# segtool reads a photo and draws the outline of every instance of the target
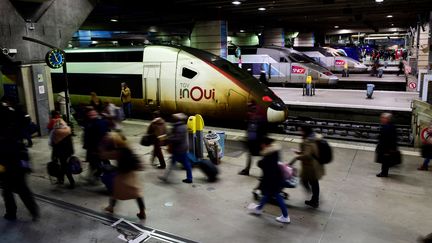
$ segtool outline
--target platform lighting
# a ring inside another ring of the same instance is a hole
[[[112,22],[118,22],[118,19],[113,19],[115,18],[109,20]]]
[[[381,3],[385,0],[375,0],[376,3]]]
[[[242,3],[239,1],[232,1],[232,4],[236,5],[240,5]]]
[[[240,31],[241,33],[245,32],[245,30],[241,29]]]
[[[340,27],[337,25],[335,25],[334,28],[338,29]]]
[[[260,11],[265,11],[267,9],[263,7],[261,7],[257,9]]]
[[[394,16],[392,15],[387,15],[386,17],[388,18],[392,18]]]
[[[391,25],[392,26],[394,26],[393,22]]]
[[[258,33],[258,36],[261,36],[262,34],[263,33]]]

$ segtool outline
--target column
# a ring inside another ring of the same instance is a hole
[[[294,43],[294,47],[314,47],[315,43],[314,33],[299,33],[299,35],[295,38]]]
[[[284,47],[285,45],[285,33],[283,29],[284,28],[268,28],[270,29],[265,29],[262,34],[262,42],[264,46],[268,46],[272,45]]]
[[[215,21],[200,21],[196,22],[191,35],[191,47],[201,49],[222,57],[226,59],[228,54],[227,43],[227,21],[221,20]]]

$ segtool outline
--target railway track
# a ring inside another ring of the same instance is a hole
[[[317,119],[306,117],[290,117],[281,125],[285,134],[300,135],[299,128],[301,126],[309,126],[316,132],[320,133],[326,138],[349,141],[363,142],[368,143],[377,143],[380,128],[380,124],[376,123],[344,121],[336,120]],[[413,139],[411,133],[411,127],[408,125],[396,125],[398,134],[398,144],[402,146],[413,146]]]

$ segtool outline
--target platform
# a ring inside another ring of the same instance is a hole
[[[138,176],[143,187],[147,211],[147,221],[137,221],[135,215],[137,209],[134,201],[123,201],[118,203],[115,216],[125,218],[145,226],[198,242],[214,243],[219,242],[300,242],[325,243],[370,242],[378,243],[393,242],[413,242],[421,235],[427,234],[431,231],[429,223],[432,217],[428,199],[432,189],[431,172],[422,172],[415,170],[421,160],[417,152],[409,148],[402,148],[405,162],[400,167],[391,169],[389,178],[378,178],[374,175],[379,171],[379,165],[374,162],[374,146],[366,144],[340,143],[331,142],[334,149],[334,161],[326,167],[326,176],[320,181],[321,191],[320,208],[315,210],[304,206],[304,200],[309,198],[301,187],[294,189],[284,189],[290,195],[290,199],[286,201],[291,219],[291,225],[281,225],[273,219],[281,213],[277,206],[269,204],[264,208],[264,213],[260,218],[247,214],[246,206],[253,201],[251,191],[257,184],[261,172],[256,166],[256,157],[249,177],[240,176],[236,173],[243,168],[246,157],[245,150],[241,142],[246,132],[240,130],[213,128],[208,129],[226,130],[227,138],[225,156],[219,166],[221,173],[219,182],[207,183],[203,174],[196,167],[193,171],[194,183],[190,185],[181,182],[186,173],[182,170],[174,171],[169,184],[161,183],[156,177],[163,172],[150,166],[149,160],[151,148],[138,145],[138,141],[146,129],[148,122],[134,121],[126,121],[123,125],[125,134],[135,150],[145,162],[145,170]],[[82,214],[62,209],[37,199],[43,213],[39,223],[31,223],[23,204],[19,204],[19,218],[17,222],[9,223],[0,218],[0,241],[13,240],[24,243],[31,242],[37,237],[46,242],[114,242],[123,242],[115,238],[119,234],[112,230],[109,226]],[[33,160],[34,172],[29,179],[33,191],[40,195],[69,203],[93,212],[101,213],[109,198],[102,185],[87,185],[85,181],[86,171],[81,176],[76,176],[77,186],[73,191],[61,186],[51,185],[45,171],[45,167],[50,155],[46,137],[34,139],[34,147],[30,149]],[[281,160],[288,161],[293,158],[292,148],[298,148],[299,138],[283,135],[272,135],[282,146]],[[85,153],[81,148],[81,137],[74,137],[76,153],[82,159]],[[0,201],[0,211],[3,212],[3,206]],[[164,151],[165,157],[170,155]]]
[[[414,92],[403,92],[381,91],[375,91],[373,95],[373,99],[366,99],[366,90],[342,90],[316,89],[316,96],[302,96],[302,89],[298,88],[271,88],[275,93],[278,96],[282,99],[285,104],[290,105],[311,106],[315,106],[333,108],[342,108],[363,109],[385,111],[398,111],[411,112],[411,100],[418,98],[418,93]]]
[[[403,75],[398,76],[393,74],[383,75],[383,77],[379,78],[375,76],[370,76],[370,74],[359,74],[353,73],[348,76],[350,77],[344,77],[343,78],[341,74],[336,74],[337,77],[338,75],[339,81],[337,82],[355,82],[374,83],[378,82],[385,83],[391,83],[389,84],[396,83],[401,83],[405,84],[406,83],[405,76]]]

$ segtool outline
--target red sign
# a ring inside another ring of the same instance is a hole
[[[298,66],[292,66],[291,73],[294,74],[305,74],[306,70],[305,68]]]
[[[414,82],[410,82],[409,84],[409,88],[412,89],[416,89],[416,85],[418,85]]]
[[[422,143],[426,143],[427,140],[431,138],[432,134],[432,133],[429,132],[429,128],[427,127],[423,129],[420,134],[421,140],[424,142]]]
[[[344,65],[345,63],[345,61],[343,60],[335,60],[335,65]]]

